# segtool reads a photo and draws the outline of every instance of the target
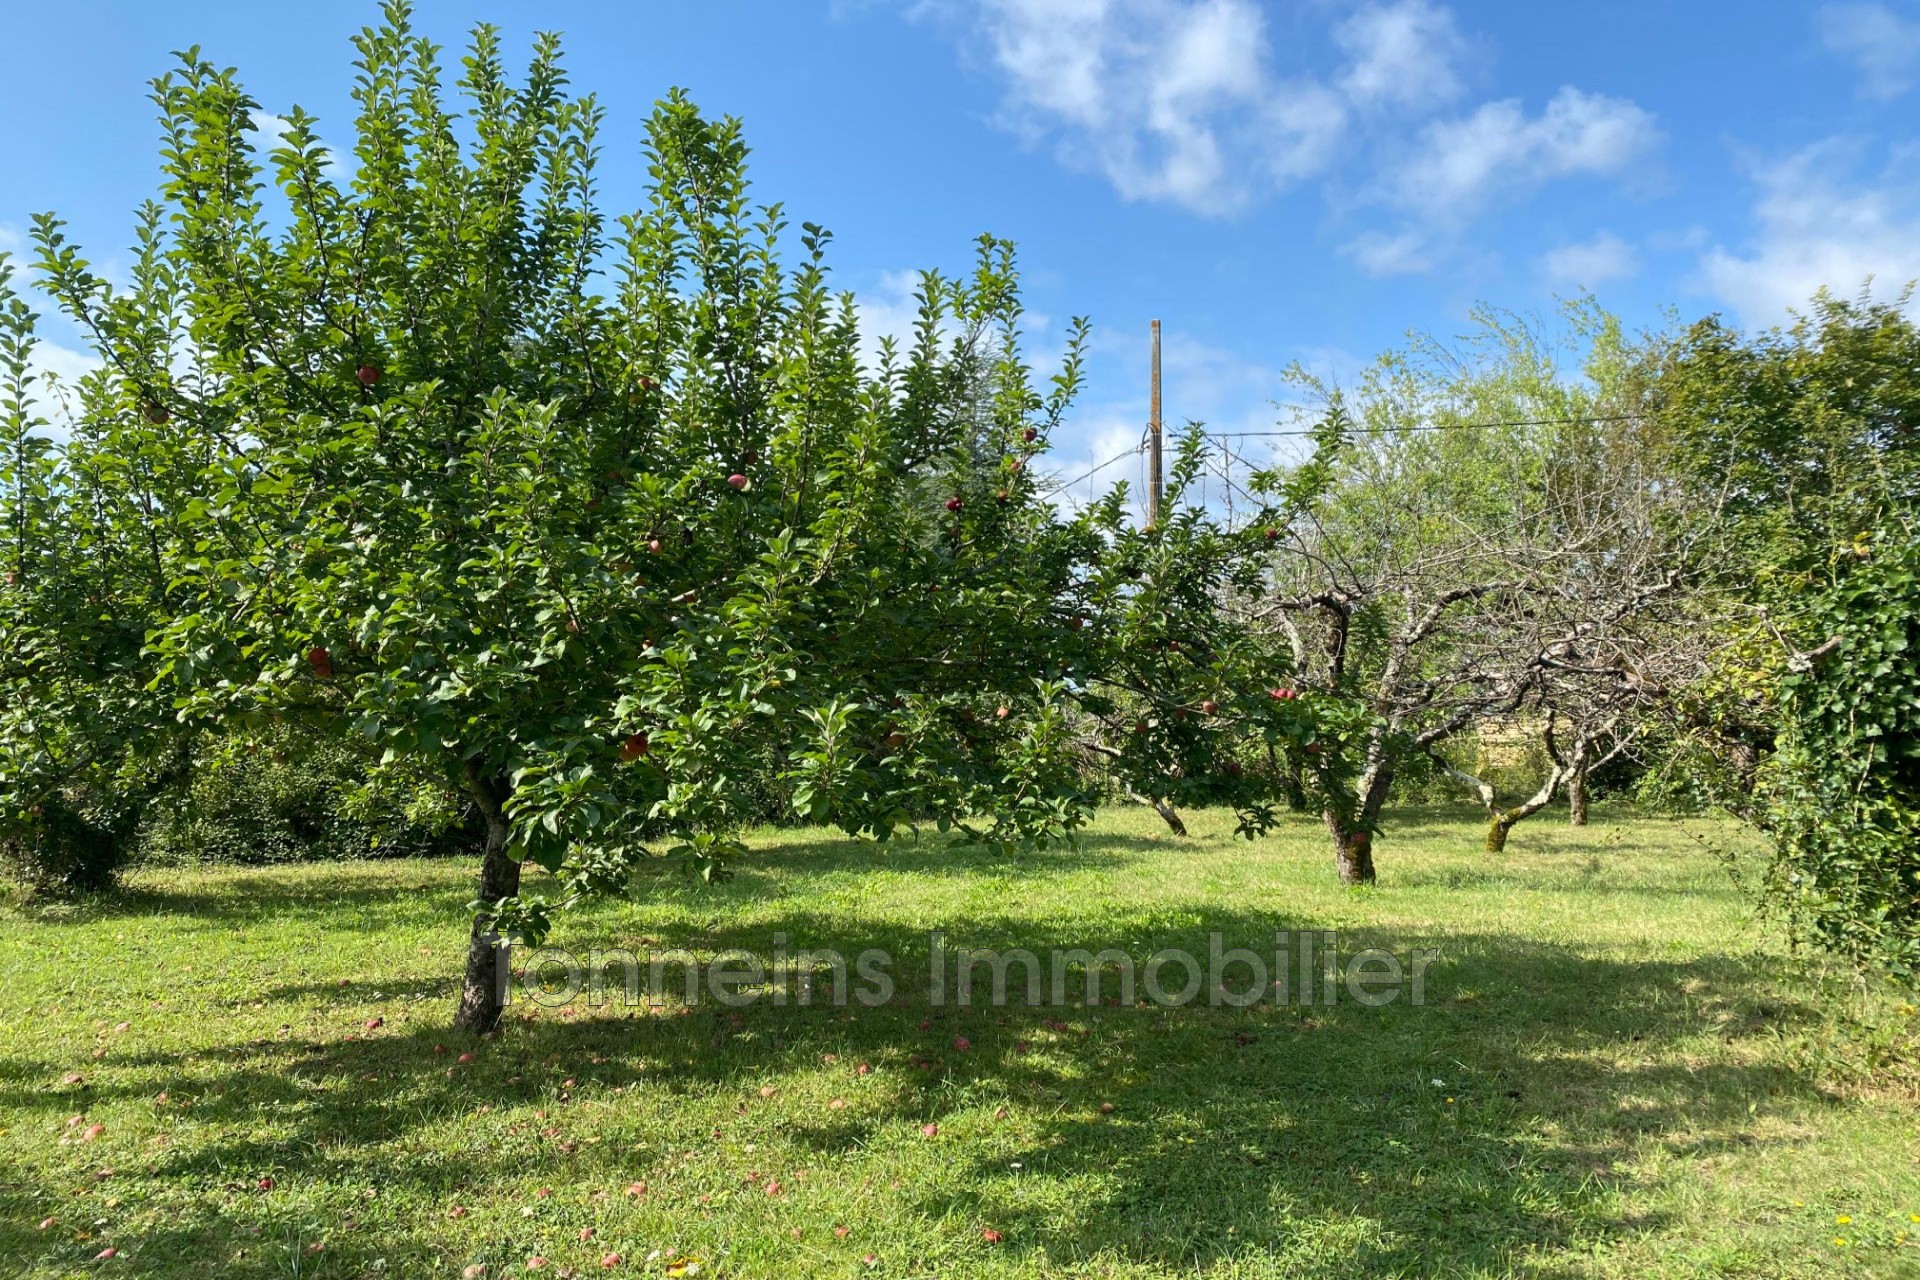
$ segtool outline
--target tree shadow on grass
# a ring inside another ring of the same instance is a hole
[[[1650,1143],[1681,1157],[1781,1138],[1770,1120],[1818,1093],[1808,1077],[1712,1051],[1714,1039],[1815,1016],[1777,993],[1790,985],[1786,961],[1760,955],[1622,961],[1508,935],[1461,933],[1427,939],[1351,929],[1345,948],[1439,946],[1420,1005],[1220,1008],[936,1008],[925,985],[926,933],[888,924],[850,929],[843,918],[797,906],[662,943],[766,952],[776,932],[801,945],[888,951],[900,991],[886,1006],[574,1010],[518,1009],[498,1040],[481,1044],[428,1028],[269,1038],[193,1050],[139,1049],[104,1061],[107,1082],[86,1091],[51,1089],[41,1065],[0,1053],[0,1110],[49,1128],[90,1099],[113,1099],[120,1067],[184,1081],[157,1112],[195,1135],[147,1149],[123,1175],[200,1193],[166,1221],[114,1237],[131,1256],[228,1258],[231,1274],[262,1274],[274,1234],[356,1216],[359,1230],[330,1236],[322,1275],[444,1263],[442,1238],[416,1207],[543,1184],[563,1189],[608,1239],[625,1230],[733,1261],[725,1273],[819,1272],[818,1258],[774,1228],[775,1199],[726,1197],[768,1161],[783,1146],[823,1162],[865,1162],[883,1179],[918,1142],[940,1141],[941,1176],[901,1182],[893,1208],[917,1225],[920,1255],[888,1264],[965,1275],[1024,1259],[1043,1272],[1226,1271],[1295,1275],[1576,1274],[1592,1250],[1662,1226],[1658,1217],[1629,1217],[1616,1190]],[[946,921],[954,945],[1033,948],[1119,946],[1139,959],[1164,946],[1206,955],[1208,931],[1266,952],[1285,917],[1169,903],[1166,918],[1199,922],[1127,938],[1087,938],[1007,913]],[[30,1258],[49,1243],[27,1228],[43,1201],[11,1177],[0,1189],[0,1257]],[[842,1089],[862,1104],[850,1115],[759,1096],[764,1082]],[[502,1218],[474,1231],[475,1257],[524,1259],[525,1223]],[[654,1115],[641,1151],[623,1125],[634,1106]],[[468,1150],[435,1144],[449,1123],[472,1128]],[[647,1199],[627,1201],[618,1190],[635,1178],[651,1184]],[[256,1261],[230,1261],[258,1229]],[[415,1217],[384,1214],[388,1201],[415,1204]],[[314,995],[294,985],[263,1000]]]

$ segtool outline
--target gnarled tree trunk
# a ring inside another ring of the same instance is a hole
[[[504,1010],[510,974],[510,950],[494,929],[486,906],[518,894],[521,866],[508,855],[509,827],[502,810],[507,788],[502,780],[483,777],[471,763],[467,771],[468,787],[483,817],[486,832],[478,898],[482,906],[473,921],[461,993],[455,1019],[455,1027],[478,1034],[490,1032],[498,1025]]]
[[[1551,803],[1567,773],[1550,747],[1550,752],[1554,759],[1540,788],[1518,806],[1503,808],[1498,804],[1497,795],[1491,784],[1448,763],[1436,754],[1432,757],[1434,764],[1442,771],[1474,792],[1489,816],[1489,824],[1483,846],[1488,854],[1504,853],[1513,826],[1537,813]]]

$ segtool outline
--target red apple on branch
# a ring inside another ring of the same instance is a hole
[[[315,646],[308,651],[306,658],[316,678],[323,680],[332,679],[333,671],[330,653],[325,647]]]
[[[735,472],[727,477],[726,483],[736,491],[743,491],[749,484],[748,478],[743,473]]]
[[[631,762],[647,755],[650,748],[649,736],[641,732],[628,736],[621,745],[620,752],[622,760]]]
[[[383,370],[376,364],[369,364],[360,365],[356,372],[356,377],[362,386],[370,388],[378,383],[383,375]]]
[[[1027,443],[1032,443],[1037,440],[1038,434],[1037,428],[1029,427],[1023,431],[1022,436],[1023,441]]]
[[[1219,708],[1216,700],[1210,698],[1202,701],[1201,706],[1201,710],[1203,714],[1210,715],[1216,714]]]
[[[964,505],[962,499],[957,495],[948,498],[944,504],[946,510],[951,513],[956,513],[960,511]]]

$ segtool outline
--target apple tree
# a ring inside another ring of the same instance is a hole
[[[156,83],[165,184],[139,216],[129,283],[109,283],[46,215],[35,227],[39,284],[90,337],[104,368],[84,384],[71,441],[43,447],[69,475],[101,475],[108,499],[92,510],[70,484],[50,492],[68,521],[95,522],[141,574],[138,598],[116,613],[117,676],[79,693],[144,726],[157,697],[176,726],[295,719],[375,741],[387,760],[432,768],[467,793],[486,827],[457,1023],[484,1031],[501,1015],[500,936],[540,939],[561,906],[669,863],[706,878],[724,874],[740,827],[776,788],[786,812],[882,839],[923,822],[986,841],[1043,842],[1071,835],[1102,789],[1079,733],[1106,680],[1149,640],[1128,618],[1140,593],[1115,585],[1112,522],[1060,516],[1033,467],[1076,395],[1085,325],[1076,322],[1061,370],[1038,384],[1021,355],[1018,274],[1010,245],[984,237],[968,276],[923,275],[914,333],[863,360],[856,304],[829,287],[826,232],[804,224],[793,264],[782,210],[751,202],[739,124],[707,119],[678,91],[659,103],[647,127],[645,203],[610,220],[595,201],[603,114],[592,97],[569,94],[556,38],[540,36],[523,80],[507,76],[494,30],[480,26],[453,87],[404,4],[390,4],[383,25],[359,34],[350,153],[296,109],[277,139],[255,129],[258,107],[235,76],[191,50]],[[19,759],[34,726],[91,715],[21,671],[0,756]],[[1206,744],[1188,743],[1186,770],[1257,815],[1255,787],[1221,767],[1249,726],[1223,718]],[[1165,604],[1164,638],[1193,636],[1247,666],[1268,660],[1206,621],[1214,596],[1193,586]],[[1206,560],[1217,574],[1249,574],[1239,554]],[[79,624],[44,612],[26,623],[59,634]],[[527,863],[551,873],[551,889],[522,885]],[[1184,538],[1212,544],[1197,517]]]

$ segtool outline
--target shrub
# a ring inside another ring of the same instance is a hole
[[[37,805],[36,822],[18,827],[0,837],[0,865],[37,895],[68,896],[97,893],[111,888],[133,852],[132,823],[129,813],[105,800],[102,790],[76,784],[46,798]]]
[[[1873,963],[1910,977],[1920,966],[1920,664],[1920,543],[1909,529],[1895,528],[1874,544],[1856,543],[1867,554],[1808,610],[1809,619],[1828,630],[1834,649],[1782,681],[1780,749],[1763,774],[1766,823],[1775,845],[1769,886],[1802,937],[1840,952],[1858,963]]]
[[[167,802],[152,806],[138,833],[137,856],[144,862],[210,861],[249,864],[470,853],[477,839],[468,803],[449,787],[417,771],[379,768],[376,753],[354,739],[315,734],[290,725],[200,739],[185,779]]]

